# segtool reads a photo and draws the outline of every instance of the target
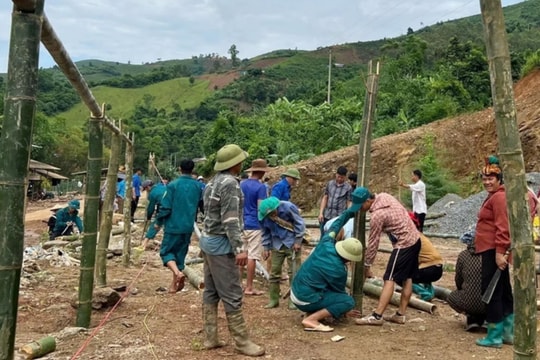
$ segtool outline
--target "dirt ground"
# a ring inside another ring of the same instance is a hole
[[[224,348],[208,351],[202,350],[201,292],[188,284],[182,292],[172,295],[164,292],[170,281],[170,272],[162,267],[157,251],[146,251],[135,265],[124,269],[118,256],[108,261],[108,282],[110,286],[131,286],[130,293],[102,325],[98,326],[110,310],[93,311],[90,331],[59,340],[55,352],[42,358],[47,359],[70,359],[80,350],[79,359],[197,359],[248,358],[235,353],[226,325],[226,319],[221,305],[219,312],[219,336],[229,344]],[[437,309],[434,315],[409,307],[406,325],[386,324],[381,327],[359,327],[349,320],[334,323],[335,331],[331,333],[304,332],[301,323],[303,312],[287,310],[286,300],[276,309],[264,309],[267,295],[244,297],[244,312],[252,339],[265,346],[267,359],[350,359],[354,358],[381,359],[511,359],[513,349],[506,345],[500,350],[477,347],[474,342],[482,333],[468,333],[463,330],[463,316],[456,313],[442,301],[434,299]],[[54,267],[44,260],[39,260],[41,271],[31,275],[29,283],[21,287],[20,293],[16,342],[17,347],[75,325],[76,310],[70,305],[78,287],[79,273],[77,267]],[[26,227],[26,247],[37,244],[47,226],[40,221],[47,219],[51,202],[29,203]],[[436,285],[453,288],[453,270],[456,258],[463,247],[456,239],[432,239],[446,261],[444,277]],[[379,253],[374,270],[375,276],[381,277],[388,257],[387,253]],[[365,296],[362,311],[368,314],[376,305],[377,299]],[[256,287],[267,291],[267,285],[262,277],[257,277]],[[188,258],[197,256],[195,237]],[[335,334],[346,338],[339,342],[330,341]],[[135,242],[142,236],[139,229],[133,236]],[[309,253],[311,247],[304,247],[304,257]],[[387,312],[395,311],[396,306],[389,306]],[[282,293],[289,285],[282,283]],[[387,241],[380,246],[390,248]]]

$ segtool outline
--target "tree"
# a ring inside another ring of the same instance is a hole
[[[234,67],[238,66],[239,62],[237,55],[239,54],[239,52],[235,44],[234,44],[229,48],[228,52],[231,56],[232,66]]]

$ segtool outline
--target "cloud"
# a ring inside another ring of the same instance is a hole
[[[165,59],[189,58],[194,55],[216,53],[228,57],[227,51],[233,43],[238,47],[240,58],[250,58],[273,50],[292,48],[311,50],[323,46],[393,37],[406,33],[408,26],[415,30],[434,23],[481,13],[478,2],[473,0],[434,1],[430,0],[378,0],[366,1],[336,0],[332,1],[284,0],[261,1],[253,0],[162,0],[151,2],[144,0],[57,0],[45,2],[45,13],[73,60],[96,59],[137,63],[154,61],[158,58]],[[0,72],[6,72],[12,6],[11,2],[3,0],[0,4]],[[40,66],[49,67],[54,63],[43,48],[40,58]],[[503,6],[519,3],[523,0],[505,0]]]

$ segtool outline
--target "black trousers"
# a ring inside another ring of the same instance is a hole
[[[487,312],[486,317],[486,321],[489,323],[497,323],[502,321],[507,316],[513,312],[513,298],[508,265],[505,270],[501,272],[501,275],[490,302],[486,307]],[[495,261],[496,255],[495,248],[481,253],[482,259],[482,285],[481,283],[482,294],[485,292],[493,276],[498,268]]]
[[[426,215],[425,213],[414,213],[416,218],[418,219],[418,230],[421,232],[423,232],[423,228]]]

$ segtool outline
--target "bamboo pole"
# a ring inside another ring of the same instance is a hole
[[[24,235],[24,220],[28,167],[30,156],[32,134],[35,115],[38,76],[39,46],[43,5],[43,0],[37,0],[32,11],[24,12],[13,9],[6,89],[3,126],[0,137],[0,218],[0,360],[13,359],[20,279],[23,257]]]
[[[187,277],[189,281],[195,288],[200,290],[205,288],[204,287],[204,278],[200,271],[194,269],[194,268],[188,266],[184,266],[186,267],[181,272]]]
[[[47,336],[31,343],[25,345],[21,347],[20,351],[26,355],[26,359],[34,359],[45,355],[56,350],[56,342],[55,338],[51,336]]]
[[[436,305],[432,303],[424,301],[415,297],[411,297],[409,301],[409,306],[429,313],[434,314],[436,309]],[[382,287],[376,285],[371,283],[364,283],[363,291],[367,294],[372,295],[379,298],[382,292]],[[394,292],[392,295],[390,302],[392,305],[399,306],[400,304],[401,294]]]
[[[89,136],[88,141],[89,145],[88,152],[87,175],[85,200],[84,221],[85,230],[82,245],[78,302],[76,325],[79,327],[89,328],[90,324],[92,308],[92,299],[94,283],[94,275],[96,255],[96,249],[98,229],[98,221],[99,211],[101,168],[103,160],[103,130],[102,126],[103,118],[95,118],[91,117],[88,126]]]
[[[121,145],[121,137],[114,133],[111,136],[111,152],[109,162],[107,177],[107,187],[104,202],[102,206],[102,211],[96,259],[96,278],[97,286],[104,287],[107,285],[106,276],[107,251],[112,227],[113,207],[114,199],[116,195],[116,191],[119,162],[119,156]]]
[[[378,89],[379,63],[377,63],[375,72],[373,69],[373,64],[370,60],[368,70],[369,72],[366,87],[366,95],[361,133],[359,141],[358,180],[358,186],[368,187],[369,183],[371,156],[371,148],[372,126],[375,116],[376,101]],[[361,310],[363,301],[364,266],[365,250],[362,254],[362,261],[353,263],[351,292],[356,304],[356,308]],[[359,239],[362,244],[364,249],[366,249],[366,240],[365,236],[366,228],[366,214],[363,212],[358,212],[355,217],[355,227],[354,231],[355,237]]]
[[[132,142],[129,143],[126,143],[125,161],[126,169],[126,200],[124,203],[124,233],[125,233],[123,245],[123,254],[122,258],[123,266],[128,267],[130,262],[131,233],[131,221],[133,220],[131,216],[131,201],[127,201],[129,193],[129,199],[133,198],[134,189],[132,189],[133,158],[134,156]]]
[[[514,359],[531,359],[536,358],[537,347],[536,342],[537,319],[536,302],[536,288],[530,285],[535,282],[534,251],[531,220],[527,198],[527,188],[523,155],[519,133],[513,87],[510,57],[502,8],[501,0],[481,0],[480,2],[490,74],[492,94],[498,141],[498,149],[505,177],[506,201],[513,249],[512,253],[513,257],[514,302],[515,322]]]

